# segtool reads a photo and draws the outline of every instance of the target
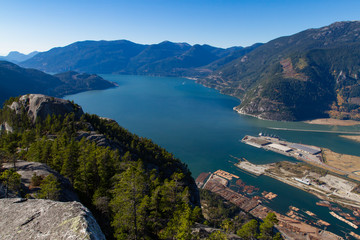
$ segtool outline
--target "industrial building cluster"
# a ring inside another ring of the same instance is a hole
[[[297,158],[301,158],[301,160],[315,161],[318,162],[318,161],[322,162],[321,149],[317,147],[283,141],[276,137],[265,136],[260,133],[258,137],[251,136],[247,135],[242,140],[242,142],[255,147],[273,151],[289,156]]]

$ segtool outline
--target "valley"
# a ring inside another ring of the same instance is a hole
[[[143,236],[149,239],[190,239],[195,222],[201,225],[198,234],[208,226],[221,227],[223,231],[208,232],[206,238],[216,234],[246,236],[248,224],[252,222],[256,237],[278,239],[281,235],[274,230],[273,223],[286,239],[340,239],[349,237],[360,238],[360,150],[359,146],[360,120],[360,65],[358,59],[360,52],[360,21],[343,21],[248,46],[216,47],[204,44],[165,41],[150,44],[136,43],[128,40],[96,41],[88,40],[76,42],[42,52],[33,52],[28,55],[13,51],[0,59],[0,102],[5,103],[0,112],[0,157],[5,163],[1,169],[0,195],[25,198],[4,204],[8,205],[22,203],[32,198],[46,198],[48,182],[56,185],[52,199],[58,201],[64,188],[74,190],[72,194],[94,213],[104,233],[100,238],[137,239]],[[211,207],[202,216],[200,207],[206,208],[215,203],[216,194],[223,198],[215,209],[230,218],[211,219]],[[33,175],[24,168],[44,168],[48,165],[47,173],[42,176]],[[37,220],[39,213],[29,216],[22,226]],[[11,177],[15,179],[14,187],[8,183]]]
[[[263,120],[238,114],[231,109],[239,103],[237,99],[219,93],[215,90],[203,87],[192,80],[180,78],[168,78],[140,76],[102,75],[105,79],[115,82],[121,87],[102,91],[85,92],[65,97],[80,103],[86,111],[97,113],[116,120],[124,127],[142,136],[150,138],[173,153],[188,165],[194,178],[202,172],[214,172],[221,169],[237,176],[247,185],[252,185],[261,192],[265,191],[274,193],[278,196],[266,205],[272,209],[284,215],[289,211],[289,206],[295,206],[308,210],[330,224],[326,229],[340,235],[344,234],[338,229],[347,229],[359,234],[357,230],[331,216],[326,208],[316,205],[320,198],[264,175],[257,176],[243,171],[234,166],[235,161],[230,155],[248,159],[252,164],[261,165],[286,161],[291,162],[297,162],[297,160],[289,157],[243,144],[239,140],[245,135],[256,135],[260,132],[281,136],[289,141],[328,148],[338,153],[360,156],[360,152],[357,143],[340,137],[338,132],[359,132],[359,125],[347,126],[315,125],[298,122],[280,122]],[[103,102],[107,102],[107,108],[101,107]],[[296,129],[300,131],[282,130],[278,129]]]

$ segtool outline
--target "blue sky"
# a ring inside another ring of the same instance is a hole
[[[191,44],[208,44],[219,47],[242,46],[248,46],[257,42],[266,42],[281,36],[290,35],[309,28],[316,28],[331,24],[336,21],[353,20],[359,20],[360,0],[304,0],[300,1],[292,0],[130,0],[126,1],[118,0],[0,0],[0,55],[5,55],[10,51],[15,50],[26,53],[36,50],[45,51],[58,46],[64,46],[76,41],[89,40],[110,40],[125,39],[139,43],[158,43],[165,40],[176,42],[187,42]]]

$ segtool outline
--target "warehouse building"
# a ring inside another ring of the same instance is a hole
[[[281,144],[271,143],[273,144],[269,144],[268,147],[273,148],[275,150],[284,152],[288,152],[292,150],[292,149],[286,146],[280,145]]]
[[[289,146],[291,147],[291,148],[302,151],[303,152],[310,154],[315,155],[321,152],[321,149],[320,148],[316,148],[307,146],[300,144],[293,144]]]

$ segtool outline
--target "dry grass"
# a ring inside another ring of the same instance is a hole
[[[360,124],[360,121],[348,120],[343,120],[328,118],[324,118],[320,119],[316,119],[308,121],[305,121],[305,123],[311,124],[328,125],[345,126],[351,126]]]
[[[344,154],[340,154],[332,151],[328,149],[323,149],[323,155],[326,161],[326,164],[330,166],[347,172],[356,174],[356,175],[360,175],[360,163],[360,157],[351,155]],[[358,179],[360,179],[360,176],[359,177],[359,178],[355,177]]]

